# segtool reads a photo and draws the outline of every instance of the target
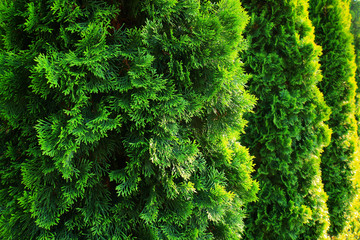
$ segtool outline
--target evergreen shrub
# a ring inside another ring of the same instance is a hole
[[[352,168],[355,169],[354,173],[355,195],[352,202],[350,204],[349,215],[345,217],[347,218],[347,222],[343,232],[338,237],[338,239],[360,239],[360,171],[356,169],[360,169],[360,162],[357,160],[352,163]],[[357,84],[356,95],[356,106],[355,115],[357,126],[360,124],[360,108],[359,106],[360,94],[359,90],[360,76],[359,68],[360,64],[360,1],[352,0],[350,4],[351,20],[351,26],[350,30],[354,37],[355,59],[356,67],[355,80]],[[359,137],[360,128],[358,127],[357,132]],[[358,150],[359,148],[360,141],[358,141]],[[359,153],[355,153],[356,156]]]
[[[358,144],[357,125],[355,117],[356,108],[355,105],[355,98],[357,85],[355,81],[355,73],[356,69],[354,48],[353,43],[353,37],[350,32],[351,18],[349,8],[350,0],[310,0],[310,15],[315,28],[316,42],[323,47],[323,54],[320,59],[321,69],[324,77],[319,87],[324,94],[325,100],[331,108],[332,112],[328,123],[333,132],[330,145],[324,150],[321,165],[325,190],[329,197],[327,204],[329,209],[331,225],[329,231],[330,236],[336,236],[343,231],[347,220],[347,216],[351,215],[351,203],[356,193],[356,189],[354,183],[354,167],[357,161]]]
[[[249,82],[250,92],[259,98],[254,114],[249,114],[245,117],[249,122],[246,133],[242,138],[243,143],[250,148],[250,153],[255,156],[254,161],[256,165],[254,177],[260,184],[260,189],[257,202],[248,204],[248,212],[249,216],[246,221],[245,239],[264,240],[274,239],[279,240],[302,239],[326,239],[329,225],[328,212],[326,204],[327,196],[323,188],[323,184],[321,179],[320,160],[322,149],[329,143],[331,132],[324,122],[329,118],[330,110],[317,86],[322,77],[319,68],[319,57],[322,48],[314,43],[314,30],[308,15],[308,4],[306,0],[269,1],[251,0],[246,0],[242,3],[252,19],[246,28],[245,35],[250,45],[249,49],[241,54],[245,65],[245,71],[250,73],[254,76]]]
[[[0,4],[0,140],[0,239],[7,239],[185,239],[239,239],[243,230],[244,204],[254,200],[259,185],[251,178],[253,164],[248,150],[237,141],[246,123],[242,116],[253,108],[255,97],[249,94],[245,88],[248,77],[243,71],[239,53],[246,45],[241,35],[249,19],[238,0],[227,0],[217,2],[189,0],[100,1],[90,0],[2,0]]]

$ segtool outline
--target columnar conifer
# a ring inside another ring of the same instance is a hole
[[[242,140],[250,149],[250,153],[255,156],[256,171],[254,175],[260,186],[260,190],[257,203],[248,204],[248,212],[249,216],[246,223],[245,239],[275,239],[279,240],[300,239],[325,239],[329,224],[326,203],[327,196],[324,191],[321,179],[320,164],[320,157],[323,147],[330,142],[330,131],[324,121],[328,120],[330,112],[317,85],[322,77],[319,68],[318,57],[322,49],[314,43],[314,30],[308,15],[308,4],[306,0],[267,1],[259,0],[247,0],[242,3],[252,19],[246,29],[246,35],[250,48],[242,54],[245,65],[245,70],[254,76],[249,83],[251,92],[259,98],[254,114],[248,115],[249,125]]]
[[[229,0],[212,3],[208,1],[184,0],[106,1],[84,0],[2,0],[0,4],[1,55],[0,62],[0,239],[239,239],[243,230],[244,204],[255,199],[258,184],[251,179],[252,161],[248,151],[236,141],[245,124],[242,115],[253,107],[254,97],[244,90],[248,77],[243,73],[238,53],[246,46],[241,35],[248,19],[238,0]]]
[[[348,223],[344,230],[342,235],[339,236],[339,239],[360,239],[360,161],[355,161],[353,165],[354,173],[354,182],[356,189],[354,200],[351,202],[350,215],[346,217],[348,217]],[[355,114],[357,125],[359,126],[360,122],[360,90],[359,86],[360,82],[360,2],[356,0],[352,0],[350,4],[351,20],[351,32],[354,37],[355,59],[356,67],[355,80],[357,84],[356,99],[356,110]],[[358,127],[358,137],[360,134],[360,128]],[[358,141],[358,146],[359,148],[360,141]]]
[[[356,154],[358,147],[358,143],[357,126],[355,116],[355,93],[356,89],[355,74],[356,67],[352,34],[350,32],[351,16],[349,10],[350,0],[310,0],[310,16],[315,27],[316,43],[322,46],[323,50],[323,54],[320,60],[322,73],[324,77],[319,86],[321,90],[324,94],[325,100],[331,108],[332,112],[328,123],[333,132],[330,145],[324,150],[321,165],[325,190],[329,197],[327,204],[329,209],[331,224],[329,233],[333,236],[340,234],[343,230],[346,223],[346,216],[352,215],[349,212],[351,202],[355,194],[355,188],[353,183],[354,171],[352,165],[356,163]]]
[[[353,35],[353,43],[355,51],[355,58],[356,68],[355,77],[355,81],[359,87],[360,82],[360,67],[359,69],[360,63],[360,2],[356,0],[352,0],[350,4],[351,20],[351,26],[350,30]],[[360,90],[357,86],[356,93],[356,110],[355,115],[356,113],[357,122],[359,122],[360,109],[359,102],[360,95],[359,94]],[[359,134],[360,128],[358,128],[358,136]]]

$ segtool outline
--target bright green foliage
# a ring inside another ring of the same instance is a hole
[[[0,60],[0,238],[9,239],[91,239],[239,239],[243,230],[244,204],[254,200],[259,185],[251,179],[252,161],[248,151],[236,141],[245,124],[242,115],[253,107],[254,97],[244,90],[248,77],[243,73],[238,53],[246,47],[241,35],[249,19],[237,0],[226,0],[216,3],[192,0],[101,1],[89,0],[2,0],[0,4],[0,22],[2,51]]]
[[[248,0],[243,2],[245,9],[250,13],[251,21],[246,30],[246,34],[250,47],[243,55],[246,71],[254,75],[250,83],[250,91],[259,98],[254,114],[247,116],[249,125],[243,138],[244,144],[250,147],[250,153],[255,156],[256,169],[255,178],[260,184],[259,200],[255,203],[248,205],[249,217],[246,221],[245,239],[287,240],[296,239],[302,240],[327,239],[326,233],[329,226],[329,219],[326,204],[327,196],[324,192],[320,169],[320,157],[323,147],[329,143],[331,132],[324,121],[328,120],[330,112],[317,85],[322,76],[319,70],[319,55],[322,49],[314,43],[314,30],[308,16],[308,4],[306,0],[268,1],[256,0]]]
[[[342,232],[346,223],[346,216],[350,215],[348,211],[355,192],[352,180],[354,173],[351,166],[355,160],[355,153],[358,147],[358,143],[357,126],[355,118],[355,93],[356,89],[355,74],[356,67],[355,62],[354,48],[352,44],[353,38],[350,32],[351,16],[349,10],[350,0],[312,0],[310,3],[310,15],[315,28],[316,42],[323,47],[323,54],[320,60],[322,72],[324,77],[319,87],[324,94],[325,100],[332,110],[329,122],[329,126],[333,132],[330,145],[324,151],[321,167],[323,174],[323,181],[325,186],[325,190],[329,197],[327,204],[329,209],[331,225],[329,232],[330,235],[335,236]]]

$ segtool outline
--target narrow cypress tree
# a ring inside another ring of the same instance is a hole
[[[251,178],[252,160],[248,152],[237,140],[245,125],[242,115],[252,109],[255,99],[244,89],[248,78],[243,72],[238,54],[246,46],[241,35],[249,18],[237,0],[215,2],[190,0],[103,1],[87,0],[4,0],[0,4],[1,55],[0,61],[0,239],[7,239],[239,239],[243,230],[244,204],[255,199],[258,186]]]
[[[356,99],[356,109],[355,114],[357,126],[359,126],[360,122],[360,91],[359,87],[360,81],[360,1],[352,0],[350,4],[351,20],[352,18],[350,30],[354,37],[355,59],[356,67],[355,80],[357,84]],[[360,239],[360,171],[355,169],[360,169],[360,161],[355,161],[352,167],[356,170],[354,176],[354,182],[356,189],[355,197],[350,206],[350,215],[346,217],[348,217],[348,223],[345,228],[343,232],[339,237],[339,239]],[[358,127],[358,137],[360,134],[360,128]],[[359,148],[360,141],[358,141],[358,146]]]
[[[292,239],[327,239],[326,233],[329,225],[326,203],[327,196],[324,191],[321,179],[320,164],[320,157],[323,147],[329,143],[331,133],[328,127],[324,122],[328,119],[330,112],[317,85],[322,76],[319,70],[318,57],[322,49],[314,43],[314,30],[308,15],[308,4],[306,0],[268,1],[259,1],[248,0],[243,2],[245,9],[250,13],[251,21],[246,30],[246,34],[250,47],[243,55],[245,70],[253,75],[249,85],[251,92],[259,98],[256,109],[255,114],[246,116],[249,122],[246,135],[242,138],[245,145],[249,146],[251,154],[255,155],[256,171],[254,177],[260,183],[259,201],[248,205],[249,216],[246,223],[245,239],[252,239],[256,240],[265,239],[287,240]]]
[[[355,74],[356,68],[352,34],[350,32],[351,16],[349,10],[350,1],[338,0],[312,0],[310,3],[310,15],[315,28],[316,42],[323,47],[323,54],[320,60],[324,78],[319,86],[324,94],[325,100],[332,110],[332,114],[328,123],[333,132],[330,145],[324,151],[321,167],[323,174],[323,178],[325,190],[329,197],[327,204],[329,209],[331,225],[329,232],[330,235],[335,236],[342,232],[346,223],[346,216],[352,215],[349,211],[351,203],[355,194],[355,189],[353,182],[354,173],[352,166],[356,160],[355,154],[358,148],[358,143],[357,126],[355,116],[355,93],[356,89]]]

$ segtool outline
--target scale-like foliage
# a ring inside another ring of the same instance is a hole
[[[319,70],[319,55],[322,49],[314,43],[314,30],[308,15],[308,4],[306,0],[289,0],[279,1],[247,0],[242,3],[252,19],[245,32],[250,48],[242,54],[246,71],[253,74],[253,78],[249,83],[251,92],[259,98],[255,112],[247,117],[249,124],[246,135],[242,138],[245,145],[250,146],[250,153],[255,156],[256,172],[254,176],[261,186],[257,202],[248,205],[249,217],[246,221],[245,239],[264,240],[274,239],[279,240],[302,239],[327,239],[326,233],[329,226],[329,218],[326,204],[327,196],[324,192],[320,168],[320,158],[323,147],[329,143],[331,133],[328,127],[324,122],[328,119],[330,112],[317,85],[322,76]]]
[[[350,30],[353,35],[353,43],[355,51],[355,61],[356,65],[355,82],[357,83],[356,96],[356,113],[355,111],[357,121],[359,126],[360,118],[360,108],[359,104],[360,96],[360,91],[359,87],[360,81],[360,67],[359,69],[360,63],[360,2],[356,0],[352,0],[350,4],[351,20],[351,26]],[[358,130],[358,134],[359,136],[360,129],[359,127]]]
[[[343,232],[338,237],[338,239],[360,239],[360,170],[360,163],[358,160],[353,162],[352,168],[355,169],[354,173],[354,181],[356,192],[353,200],[350,204],[350,208],[346,217],[348,222],[345,227]],[[357,84],[356,99],[356,108],[355,115],[357,124],[359,127],[360,121],[360,91],[359,87],[360,81],[360,2],[356,0],[352,0],[350,4],[351,20],[352,18],[350,30],[354,37],[355,61],[357,68],[355,75],[355,80]],[[357,134],[360,135],[360,128],[358,127]],[[358,141],[358,146],[359,148],[360,141]],[[356,152],[355,155],[359,155]],[[358,156],[355,157],[359,158]]]
[[[356,68],[353,42],[353,38],[350,32],[351,16],[349,10],[350,1],[338,0],[312,0],[310,3],[310,15],[315,28],[316,42],[323,47],[323,54],[320,60],[322,72],[324,77],[319,86],[321,90],[324,94],[325,100],[331,108],[332,112],[328,123],[333,132],[330,145],[324,151],[321,167],[323,174],[323,181],[325,186],[325,190],[329,197],[327,204],[329,209],[331,225],[329,232],[331,236],[335,236],[342,232],[346,223],[346,216],[352,215],[349,212],[351,202],[355,194],[355,188],[353,184],[354,171],[352,166],[356,161],[356,154],[358,147],[358,143],[357,126],[355,116],[355,95],[356,91],[355,72]]]
[[[253,107],[255,99],[244,89],[248,78],[243,72],[238,54],[246,46],[241,36],[248,19],[238,0],[226,0],[215,3],[193,0],[100,1],[90,0],[3,0],[0,4],[0,29],[1,33],[0,78],[0,238],[7,239],[74,239],[239,239],[243,230],[244,205],[255,198],[258,186],[251,178],[252,160],[248,152],[237,140],[245,124],[242,115]]]

